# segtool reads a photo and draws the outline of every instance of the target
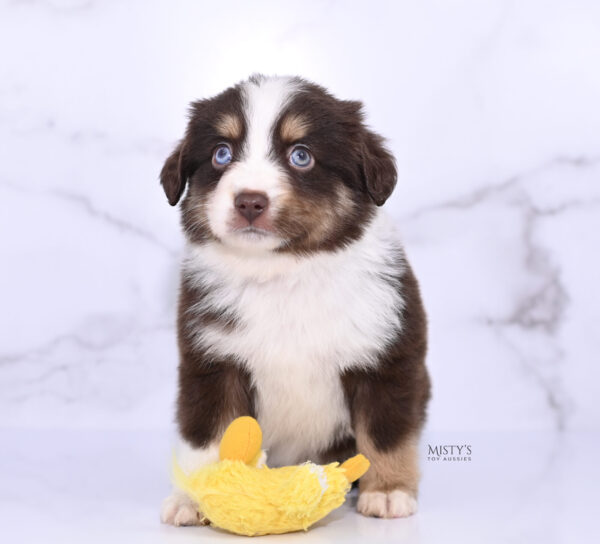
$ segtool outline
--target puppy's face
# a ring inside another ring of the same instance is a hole
[[[196,244],[213,240],[225,245],[250,251],[265,252],[273,251],[302,253],[324,249],[333,250],[357,239],[373,214],[375,206],[383,204],[392,191],[397,178],[393,158],[383,146],[382,139],[365,128],[359,102],[337,100],[322,88],[298,78],[269,78],[255,76],[213,98],[192,103],[186,135],[167,160],[161,173],[161,182],[171,205],[178,203],[187,183],[188,189],[182,204],[182,223],[188,239]]]

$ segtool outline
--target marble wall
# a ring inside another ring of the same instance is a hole
[[[399,163],[399,184],[387,206],[398,225],[422,286],[431,326],[430,367],[435,384],[429,423],[431,430],[584,429],[599,428],[600,266],[600,3],[593,1],[369,1],[252,2],[33,0],[0,3],[0,304],[0,425],[33,427],[162,428],[172,425],[176,359],[174,318],[179,259],[182,245],[177,211],[169,207],[156,179],[162,162],[183,130],[188,101],[216,93],[253,72],[299,74],[328,86],[337,96],[364,100],[370,125],[387,137]]]

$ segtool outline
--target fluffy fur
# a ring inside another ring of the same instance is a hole
[[[166,162],[160,178],[170,203],[175,206],[188,186],[182,205],[182,224],[188,242],[182,272],[178,323],[180,351],[178,421],[188,470],[211,461],[224,428],[238,415],[253,415],[261,423],[270,466],[293,464],[310,459],[319,463],[340,460],[360,450],[373,460],[371,470],[362,478],[358,508],[363,514],[384,517],[406,516],[415,511],[418,476],[416,446],[429,396],[429,382],[424,363],[426,348],[426,323],[418,285],[390,222],[379,207],[393,190],[396,180],[395,162],[380,138],[364,126],[360,102],[338,100],[322,88],[298,78],[269,78],[255,76],[213,98],[192,104],[187,133]],[[260,193],[268,203],[252,221],[240,212],[236,196]],[[181,502],[182,519],[195,523],[189,513],[189,500],[181,497],[166,501],[162,521],[177,524],[177,501]],[[306,167],[298,167],[290,156],[299,145],[311,158]],[[231,163],[215,163],[215,150],[225,144],[231,152]]]
[[[189,248],[184,270],[187,282],[207,292],[204,298],[189,309],[187,319],[188,333],[196,348],[217,359],[233,359],[250,373],[256,386],[256,408],[265,436],[265,443],[271,464],[293,464],[315,457],[329,446],[333,438],[340,439],[351,433],[350,415],[347,408],[340,376],[344,370],[354,368],[367,369],[376,364],[378,351],[401,329],[400,312],[403,303],[399,288],[391,281],[368,281],[373,277],[390,277],[402,270],[402,263],[395,259],[389,225],[379,216],[360,241],[335,253],[318,253],[302,258],[286,255],[266,256],[240,256],[220,246],[212,245]],[[235,315],[236,327],[223,327],[217,323],[201,324],[206,311],[221,315]]]

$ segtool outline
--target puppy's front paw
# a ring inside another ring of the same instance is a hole
[[[178,526],[192,526],[203,525],[207,523],[200,514],[194,502],[184,494],[180,492],[174,491],[171,495],[164,500],[161,507],[161,519],[162,523]]]
[[[390,492],[366,491],[360,493],[357,505],[357,511],[366,516],[385,518],[396,518],[407,517],[415,513],[417,509],[417,502],[413,496],[406,492],[401,490],[395,490]]]

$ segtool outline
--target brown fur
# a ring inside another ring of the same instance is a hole
[[[178,335],[180,356],[179,373],[179,389],[177,409],[177,417],[181,434],[194,447],[206,447],[214,440],[219,438],[229,423],[237,417],[244,415],[255,416],[254,399],[254,392],[250,382],[250,376],[235,361],[216,359],[196,348],[193,344],[190,327],[213,326],[231,327],[232,323],[231,317],[210,312],[200,313],[197,319],[191,322],[188,313],[191,307],[203,297],[202,289],[193,288],[184,278],[179,300],[178,325]]]
[[[406,270],[400,279],[405,306],[402,312],[403,330],[381,356],[377,368],[369,371],[347,371],[342,377],[355,431],[357,450],[371,459],[372,467],[365,476],[360,489],[372,491],[389,491],[393,489],[404,489],[416,495],[418,479],[418,468],[416,444],[426,417],[426,408],[430,395],[430,383],[424,362],[426,353],[426,319],[420,296],[418,284],[410,267],[405,263]]]
[[[333,462],[342,462],[356,454],[357,450],[356,442],[354,437],[349,436],[336,440],[328,449],[320,453],[319,457],[315,461],[321,464],[327,464]]]
[[[291,143],[295,142],[305,137],[309,129],[309,124],[306,118],[299,114],[290,114],[283,118],[280,128],[281,138],[284,142]]]
[[[235,140],[241,137],[243,128],[241,120],[236,114],[227,113],[219,117],[216,127],[217,132],[226,139]]]
[[[341,185],[336,193],[328,199],[324,200],[315,195],[306,194],[298,197],[295,187],[291,190],[276,221],[277,229],[289,239],[289,243],[278,250],[282,252],[292,252],[300,254],[308,253],[319,250],[335,250],[342,244],[360,236],[364,227],[361,222],[351,223],[351,218],[355,216],[355,209],[358,205],[348,194],[348,189]],[[372,216],[373,210],[368,208],[367,213],[363,210],[359,215]]]
[[[361,102],[338,100],[320,86],[298,79],[299,89],[275,123],[273,134],[273,158],[279,162],[289,184],[288,197],[274,223],[277,231],[287,241],[277,251],[301,254],[314,251],[338,249],[360,238],[377,205],[382,205],[393,190],[396,180],[396,170],[393,157],[385,148],[383,140],[364,125]],[[185,136],[167,160],[161,172],[161,182],[171,205],[175,205],[181,197],[187,184],[188,190],[182,205],[182,223],[189,240],[198,243],[216,239],[205,219],[206,199],[227,168],[214,168],[210,159],[215,148],[225,137],[232,148],[234,160],[243,160],[243,143],[247,128],[243,108],[243,96],[239,84],[212,98],[194,102],[190,109],[190,118]],[[315,159],[314,167],[305,172],[290,167],[288,156],[291,141],[306,144]],[[254,76],[252,81],[261,81],[261,76]]]
[[[278,251],[303,255],[318,251],[334,251],[359,239],[377,207],[385,202],[396,182],[396,170],[393,158],[383,145],[383,140],[365,127],[360,102],[337,100],[321,87],[300,80],[300,90],[281,114],[273,131],[272,158],[278,161],[287,178],[288,196],[274,222],[276,230],[288,241]],[[361,481],[361,490],[386,492],[398,488],[416,495],[418,478],[416,444],[424,421],[430,386],[425,364],[427,325],[417,282],[409,266],[405,263],[402,277],[373,278],[373,281],[390,281],[401,290],[405,305],[402,311],[403,329],[383,350],[376,367],[368,370],[349,370],[341,376],[355,436],[343,437],[321,454],[321,462],[342,460],[357,450],[371,458],[372,467]],[[182,436],[195,447],[204,447],[217,438],[231,420],[240,415],[255,415],[255,394],[251,377],[237,361],[216,359],[193,343],[190,333],[204,327],[240,327],[235,315],[210,311],[188,312],[207,295],[201,286],[193,286],[183,277],[180,297],[178,326],[180,347],[178,422]],[[236,160],[242,159],[246,129],[240,86],[235,86],[214,98],[194,102],[185,136],[167,160],[161,173],[161,182],[170,203],[175,206],[188,186],[182,205],[182,225],[189,241],[199,244],[217,240],[206,221],[206,201],[226,169],[215,169],[210,162],[214,147],[226,137]],[[292,168],[288,161],[289,143],[298,141],[307,146],[315,160],[313,168],[303,172]],[[403,255],[389,255],[400,266]]]
[[[371,464],[366,474],[360,478],[359,486],[361,492],[370,491],[388,492],[398,489],[408,492],[413,497],[417,496],[419,479],[418,458],[418,436],[406,436],[397,446],[386,452],[379,450],[374,444],[364,426],[359,425],[355,428],[357,450],[368,458]]]

